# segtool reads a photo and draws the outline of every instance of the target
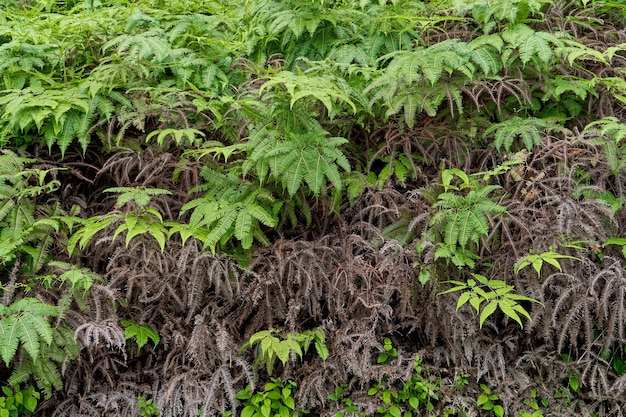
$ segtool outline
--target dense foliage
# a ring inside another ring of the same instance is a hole
[[[625,415],[626,373],[626,3],[622,0],[437,0],[170,0],[0,0],[0,297],[1,417],[35,413],[39,416],[382,416]]]

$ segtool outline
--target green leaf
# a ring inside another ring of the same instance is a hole
[[[481,329],[485,320],[495,312],[499,304],[500,303],[496,300],[492,300],[484,307],[480,315],[480,320],[479,320]]]
[[[402,417],[402,415],[401,411],[396,405],[392,405],[389,409],[389,414],[394,417]]]
[[[255,407],[251,405],[246,405],[241,412],[241,417],[254,417],[256,414],[256,407]]]
[[[285,396],[283,400],[283,402],[285,405],[287,407],[292,410],[295,410],[295,401],[292,397],[288,396]]]
[[[160,341],[160,337],[156,331],[147,325],[139,325],[131,320],[126,320],[124,319],[120,321],[121,325],[125,328],[124,336],[126,340],[134,338],[136,342],[138,347],[137,354],[145,344],[146,345],[149,339],[150,339],[156,348]]]
[[[457,302],[456,310],[458,311],[470,298],[472,296],[472,292],[470,291],[466,291],[460,296]]]
[[[510,300],[506,299],[502,299],[499,303],[499,307],[502,312],[514,320],[523,328],[523,324],[521,320],[514,307],[516,303]]]

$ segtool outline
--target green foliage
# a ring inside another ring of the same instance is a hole
[[[3,304],[0,314],[0,354],[9,367],[10,382],[35,383],[44,397],[62,386],[59,369],[78,353],[71,329],[62,323],[69,309],[95,308],[100,319],[102,302],[87,295],[101,277],[85,265],[112,276],[117,256],[142,237],[162,250],[141,259],[175,259],[182,273],[164,294],[182,294],[179,304],[201,299],[197,268],[208,255],[176,254],[177,242],[199,244],[214,253],[255,255],[255,243],[281,250],[272,239],[334,241],[336,228],[347,243],[363,239],[364,245],[345,257],[368,265],[367,277],[393,277],[395,255],[419,267],[419,282],[450,280],[459,296],[457,309],[469,302],[478,314],[481,327],[498,309],[521,326],[535,300],[516,294],[512,285],[475,273],[465,282],[462,269],[510,266],[510,254],[529,253],[515,262],[515,274],[531,265],[538,275],[546,264],[561,270],[562,259],[577,259],[556,252],[528,253],[530,247],[550,247],[552,237],[530,233],[525,222],[571,215],[570,198],[590,208],[601,199],[613,215],[581,228],[584,234],[599,226],[598,235],[573,238],[626,247],[622,237],[598,237],[623,226],[624,123],[617,116],[626,99],[621,36],[625,23],[623,2],[582,1],[564,4],[547,0],[395,1],[359,0],[159,1],[0,0],[0,143],[5,148],[0,156],[0,273]],[[331,282],[354,299],[343,304],[342,314],[353,314],[355,304],[377,317],[384,310],[386,327],[371,326],[376,338],[406,328],[404,318],[429,314],[423,287],[375,279],[342,288],[343,270]],[[437,383],[417,369],[404,387],[391,377],[379,382],[370,400],[383,401],[378,415],[413,415],[437,412]],[[274,364],[302,357],[312,343],[324,361],[328,355],[322,330],[292,334],[273,330],[254,334],[243,348],[257,348],[256,363],[272,373]],[[247,416],[295,415],[295,384],[273,381],[264,392],[241,394]],[[157,171],[136,188],[145,172],[114,158],[118,147],[132,148],[140,160],[155,152],[181,158],[171,183]],[[203,313],[219,320],[241,310],[216,287]],[[122,323],[140,351],[147,343],[159,344],[158,330],[130,321]],[[612,330],[623,328],[623,313],[608,288],[599,302]],[[249,278],[263,273],[255,258],[248,276],[229,271],[226,281],[237,282],[236,303],[246,302]],[[360,383],[352,379],[329,399],[341,402],[342,414],[362,413],[346,391]],[[103,197],[89,194],[91,184],[118,199],[112,212],[99,212],[100,205],[83,205]],[[419,238],[417,254],[395,252],[380,263],[390,246],[377,245],[387,237],[407,246]],[[617,373],[623,373],[622,353],[615,343],[600,353]],[[383,367],[397,359],[399,350],[386,338],[376,361]],[[482,348],[468,345],[482,377],[491,378],[490,361],[478,359]],[[486,172],[504,152],[533,151],[532,158],[512,159]],[[332,304],[321,299],[323,316],[345,336],[344,321],[333,318]],[[506,343],[535,343],[535,338],[511,327]],[[604,273],[596,278],[589,299],[614,284]],[[487,400],[477,405],[498,415],[499,399],[483,388]],[[576,323],[564,338],[574,346],[583,339],[583,326]],[[329,392],[312,390],[309,379],[303,396],[314,405]],[[159,414],[151,400],[138,399],[142,416]],[[569,321],[591,320],[595,311],[572,310]],[[448,330],[424,331],[424,339],[450,340]],[[569,377],[569,392],[580,391],[585,376]],[[545,193],[533,201],[522,196],[531,184]],[[522,413],[539,416],[534,394]],[[324,257],[323,265],[346,264],[341,255]],[[168,197],[174,191],[192,189],[188,200]],[[101,237],[112,243],[101,255],[94,245]],[[552,313],[552,323],[541,338],[545,343],[560,313]],[[534,181],[532,172],[563,177]],[[252,332],[269,325],[260,314]],[[192,277],[183,263],[190,255],[194,260]],[[605,268],[606,261],[590,260],[589,268]],[[516,285],[536,285],[523,273]],[[393,302],[379,304],[377,297],[391,293]],[[189,334],[190,320],[173,323]],[[547,294],[556,282],[531,290]],[[234,411],[234,391],[224,382]],[[412,301],[415,315],[401,310]],[[357,316],[352,332],[363,333]],[[282,296],[292,312],[297,302]],[[23,159],[17,148],[37,156]],[[511,166],[523,163],[519,170],[506,175]],[[302,323],[313,323],[302,309]],[[207,399],[204,414],[214,413]]]
[[[199,189],[207,188],[207,192],[203,197],[192,200],[183,206],[181,210],[181,215],[191,211],[188,223],[168,223],[170,236],[179,232],[184,244],[192,235],[204,243],[204,248],[210,248],[214,254],[218,244],[225,245],[234,235],[241,243],[242,248],[250,249],[254,239],[266,244],[268,241],[260,226],[275,227],[278,223],[277,213],[283,205],[268,190],[253,183],[245,182],[234,174],[226,175],[206,168],[202,173],[208,183]]]
[[[171,191],[163,189],[139,187],[112,187],[104,190],[104,192],[119,193],[116,204],[118,207],[123,207],[132,201],[135,204],[141,209],[145,208],[150,202],[152,196],[163,195],[172,195]]]
[[[626,135],[626,125],[622,123],[618,118],[610,116],[589,123],[583,130],[583,134],[592,136],[592,142],[603,146],[604,153],[607,163],[613,174],[617,176],[626,165],[626,147],[622,142]]]
[[[275,181],[279,181],[290,196],[294,196],[301,188],[304,181],[307,185],[309,190],[315,197],[325,193],[323,189],[326,185],[326,179],[330,181],[336,189],[342,190],[342,182],[338,167],[347,172],[351,171],[348,160],[338,147],[349,141],[340,137],[327,138],[328,132],[316,130],[302,134],[289,133],[285,141],[277,138],[269,138],[253,145],[251,154],[244,165],[244,175],[253,169],[262,183],[266,181],[268,175]]]
[[[536,388],[531,388],[531,400],[524,400],[524,404],[531,409],[531,412],[528,412],[520,410],[519,412],[521,417],[544,417],[543,411],[539,407],[547,407],[549,403],[548,399],[544,398],[538,399],[537,390]]]
[[[422,359],[417,355],[413,364],[414,371],[412,377],[399,388],[392,386],[386,376],[381,382],[376,384],[368,390],[368,395],[377,397],[383,403],[378,409],[375,416],[386,417],[409,417],[419,413],[420,408],[424,407],[430,414],[434,409],[434,402],[439,400],[437,393],[440,389],[438,381],[433,381],[428,374],[423,375],[422,364]]]
[[[610,245],[617,245],[622,247],[622,253],[625,259],[626,257],[626,238],[612,237],[603,242],[602,247],[604,248]]]
[[[603,347],[600,351],[600,357],[605,361],[610,364],[612,368],[619,377],[623,376],[626,372],[626,343],[622,344],[618,344],[615,350]]]
[[[531,318],[527,310],[520,302],[539,302],[535,299],[514,293],[515,287],[511,285],[507,285],[504,281],[491,279],[476,273],[472,273],[473,279],[471,278],[464,282],[452,280],[447,282],[455,285],[454,287],[440,293],[440,295],[461,291],[463,291],[459,297],[457,303],[457,311],[468,302],[476,311],[479,316],[479,321],[481,329],[486,319],[490,317],[498,308],[509,317],[517,322],[523,328],[523,324],[520,315],[530,320]],[[482,304],[486,302],[486,306]]]
[[[16,417],[22,415],[32,415],[36,408],[40,399],[40,393],[38,392],[31,386],[26,389],[21,389],[17,386],[12,387],[3,386],[2,391],[3,395],[0,398],[0,417]]]
[[[493,29],[498,24],[502,24],[507,21],[511,25],[527,19],[532,15],[541,14],[543,8],[552,2],[548,0],[504,0],[496,2],[486,2],[480,1],[476,2],[472,2],[470,10],[473,18],[483,25],[483,31],[487,33]]]
[[[143,396],[139,396],[138,399],[137,406],[140,410],[141,417],[158,417],[160,414],[160,412],[154,403],[154,399],[148,399],[146,400]]]
[[[294,396],[297,387],[296,383],[292,381],[288,381],[284,384],[279,380],[275,378],[271,378],[271,382],[265,384],[263,391],[253,393],[249,386],[236,394],[236,398],[241,401],[243,406],[240,417],[294,417],[309,414],[308,410],[303,410],[296,407]]]
[[[384,116],[389,117],[402,111],[404,120],[409,128],[413,128],[416,114],[424,111],[430,116],[434,116],[444,100],[448,100],[451,108],[456,107],[459,113],[463,113],[462,92],[457,83],[451,82],[452,77],[463,77],[467,80],[474,79],[475,65],[472,61],[473,51],[468,44],[451,38],[427,48],[421,48],[411,51],[400,51],[392,53],[382,58],[390,62],[382,73],[370,83],[365,92],[372,92],[373,96],[370,102],[371,107],[380,102],[387,110]],[[494,60],[497,59],[497,51],[485,47],[481,52]],[[476,57],[484,64],[488,61],[485,56]],[[442,81],[443,74],[447,74],[446,78]]]
[[[104,215],[99,215],[84,219],[73,216],[60,218],[72,228],[77,224],[81,225],[73,232],[67,243],[68,254],[72,256],[77,246],[82,250],[86,247],[99,232],[104,231],[115,224],[120,223],[113,233],[113,239],[125,231],[125,245],[128,246],[132,239],[140,235],[147,234],[157,241],[161,250],[164,250],[166,238],[170,235],[170,231],[167,227],[160,212],[148,206],[152,196],[167,195],[173,194],[168,190],[139,187],[112,187],[105,190],[105,192],[120,193],[116,204],[118,208],[129,206],[129,210],[123,214],[114,212]],[[131,211],[130,207],[134,205],[135,209]]]
[[[312,74],[301,73],[295,74],[289,71],[282,71],[269,77],[267,81],[260,87],[259,92],[261,95],[266,90],[274,89],[278,86],[285,89],[291,98],[289,104],[291,110],[294,110],[294,104],[299,100],[311,97],[321,102],[325,107],[331,120],[337,114],[338,110],[334,104],[337,101],[345,103],[356,113],[357,109],[355,105],[346,92],[347,88],[345,84],[339,78],[335,79],[328,77]]]
[[[443,237],[437,244],[435,259],[443,258],[451,260],[456,267],[468,266],[473,267],[478,256],[472,249],[472,245],[478,245],[480,238],[489,234],[489,214],[506,214],[506,208],[490,200],[490,194],[502,187],[495,185],[484,185],[457,169],[451,169],[442,171],[444,192],[440,193],[434,206],[435,211],[429,222],[430,227]],[[470,190],[465,194],[460,194],[449,191],[461,191]]]
[[[83,85],[52,88],[30,87],[8,93],[0,99],[0,107],[3,111],[0,117],[0,128],[7,137],[17,136],[22,132],[33,132],[43,134],[47,145],[51,149],[53,145],[59,146],[63,155],[73,140],[77,140],[85,151],[90,140],[88,132],[94,122],[95,113],[99,110],[108,115],[110,107],[105,107],[101,99],[96,96],[97,89],[87,83]]]
[[[364,412],[359,410],[359,407],[355,405],[351,399],[343,396],[343,392],[346,387],[345,382],[336,387],[333,393],[328,396],[328,400],[338,402],[344,407],[343,411],[338,411],[335,415],[335,417],[344,417],[347,415],[365,416]]]
[[[523,66],[533,64],[534,67],[544,70],[556,63],[557,55],[554,53],[565,46],[561,38],[567,36],[561,33],[554,34],[546,31],[537,31],[522,22],[517,24],[509,26],[502,32],[502,38],[510,47],[515,48],[505,50],[503,58],[504,62],[510,63],[519,57]]]
[[[533,147],[541,144],[541,137],[542,129],[548,128],[548,122],[541,119],[529,117],[523,118],[516,116],[491,126],[483,132],[485,137],[494,134],[494,146],[499,150],[504,146],[505,152],[510,152],[516,139],[521,139],[523,145],[526,150],[531,151]],[[514,151],[519,150],[516,145]]]
[[[33,163],[33,159],[21,157],[9,150],[2,150],[0,157],[0,265],[9,266],[19,259],[25,259],[32,272],[37,272],[48,259],[48,250],[53,240],[52,233],[58,230],[58,224],[47,217],[35,218],[38,212],[56,214],[60,211],[57,205],[51,207],[35,204],[35,198],[51,193],[58,188],[61,183],[57,180],[47,181],[49,170],[26,168],[26,164]]]
[[[34,298],[23,298],[7,306],[0,304],[0,354],[7,367],[15,355],[20,343],[35,363],[39,358],[39,353],[43,344],[52,344],[53,330],[49,322],[49,318],[58,316],[58,309],[54,306],[42,302]]]
[[[482,389],[483,393],[477,399],[477,404],[481,409],[494,412],[492,413],[497,417],[504,417],[504,409],[502,405],[498,404],[500,398],[494,392],[493,394],[491,390],[486,384],[480,384],[480,388]]]
[[[289,332],[282,335],[278,329],[272,329],[258,332],[251,336],[248,341],[241,346],[240,352],[247,349],[258,345],[255,362],[255,367],[259,365],[265,365],[267,370],[268,374],[272,375],[274,366],[277,359],[281,361],[284,366],[289,359],[291,353],[295,353],[302,361],[303,356],[308,350],[312,342],[313,343],[317,353],[324,362],[327,359],[329,354],[325,341],[325,334],[322,328],[320,327],[314,329],[296,333]],[[274,335],[279,334],[282,338]]]
[[[22,356],[18,366],[16,366],[8,381],[11,384],[20,384],[28,381],[33,378],[39,390],[43,395],[45,399],[49,399],[52,395],[53,390],[61,390],[63,387],[63,380],[61,374],[61,369],[70,361],[76,358],[78,354],[78,347],[74,339],[74,330],[65,324],[61,324],[53,328],[52,339],[52,343],[48,345],[43,342],[40,346],[39,356],[35,359],[28,355],[26,357]]]
[[[124,336],[126,340],[134,340],[137,346],[137,354],[139,354],[141,348],[147,344],[150,339],[155,347],[160,343],[160,336],[154,329],[147,325],[140,325],[131,320],[124,319],[119,321],[124,329]]]
[[[540,278],[541,269],[545,262],[553,266],[562,272],[562,269],[558,259],[572,259],[582,261],[580,258],[560,254],[551,250],[537,254],[531,252],[530,254],[522,257],[515,263],[514,270],[516,274],[526,267],[532,265],[538,276]]]
[[[383,347],[385,352],[378,355],[377,359],[377,363],[390,363],[392,359],[397,358],[398,354],[397,349],[393,345],[391,339],[387,338],[384,338],[383,343]]]

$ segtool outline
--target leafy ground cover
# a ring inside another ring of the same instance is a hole
[[[626,385],[626,190],[624,186],[626,159],[626,2],[618,1],[483,0],[397,1],[344,0],[32,1],[0,0],[0,358],[0,416],[266,416],[529,416],[558,415],[623,416]]]

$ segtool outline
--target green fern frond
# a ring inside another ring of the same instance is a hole
[[[461,91],[459,86],[467,80],[475,79],[476,67],[474,62],[479,58],[468,44],[455,39],[444,41],[432,46],[411,51],[400,51],[381,57],[381,61],[390,60],[386,69],[367,86],[365,93],[374,93],[369,105],[373,106],[383,100],[384,106],[388,108],[385,116],[389,117],[398,113],[403,109],[405,122],[412,129],[417,112],[426,111],[429,115],[434,116],[442,102],[447,98],[456,105],[461,113],[462,105]],[[459,77],[452,83],[442,82],[445,73],[449,77]],[[490,53],[495,56],[499,55],[495,50],[484,49],[484,53]]]
[[[626,166],[626,147],[622,142],[626,137],[626,124],[622,123],[617,117],[610,116],[594,121],[585,126],[582,133],[588,136],[592,136],[591,142],[597,144],[602,145],[606,160],[609,167],[614,175],[618,175],[621,170]]]
[[[490,194],[502,187],[495,185],[483,185],[468,177],[465,182],[471,189],[465,196],[449,191],[441,193],[433,207],[435,211],[428,224],[443,235],[443,240],[438,247],[436,254],[438,258],[450,258],[458,266],[467,265],[460,262],[464,259],[473,262],[477,255],[471,255],[472,251],[468,252],[470,243],[478,244],[481,237],[489,235],[489,214],[501,214],[506,213],[506,208],[490,200]],[[451,179],[452,170],[445,170],[442,176]],[[453,190],[458,187],[448,187]],[[465,174],[460,170],[458,174]]]
[[[268,77],[268,80],[259,88],[259,93],[262,94],[267,90],[272,90],[279,86],[287,90],[291,98],[289,106],[293,109],[295,103],[302,99],[309,97],[319,100],[326,108],[331,118],[337,113],[335,102],[337,100],[346,104],[352,109],[353,113],[357,112],[356,106],[349,96],[346,92],[345,83],[340,79],[328,76],[301,73],[297,74],[287,71],[282,71],[275,75]]]
[[[520,139],[525,148],[529,151],[534,147],[541,144],[541,138],[542,130],[548,127],[548,122],[542,119],[531,117],[523,118],[516,116],[509,119],[491,126],[485,130],[483,136],[487,137],[493,134],[495,148],[500,150],[503,146],[506,152],[510,152],[516,139]]]
[[[78,355],[78,347],[74,339],[74,331],[68,325],[61,325],[54,328],[52,342],[50,345],[44,344],[40,346],[39,357],[34,361],[30,356],[23,359],[19,367],[15,367],[8,380],[10,385],[24,383],[33,377],[39,390],[44,394],[44,398],[49,399],[52,395],[53,390],[61,390],[63,386],[63,379],[61,375],[60,368]]]
[[[555,50],[557,51],[565,46],[559,35],[543,31],[536,31],[527,25],[522,23],[509,27],[502,32],[502,37],[511,47],[516,48],[523,66],[531,62],[536,66],[542,68],[547,68],[553,64],[556,58]],[[504,54],[506,55],[510,54],[510,51]]]
[[[291,196],[295,195],[305,182],[310,190],[317,198],[328,179],[338,190],[342,188],[341,178],[338,168],[342,168],[346,172],[350,171],[349,162],[339,147],[346,143],[346,139],[338,137],[327,138],[328,133],[324,131],[315,131],[305,134],[291,133],[288,138],[282,141],[267,140],[260,146],[253,148],[245,170],[254,169],[262,180],[266,172],[270,171],[273,178],[281,181],[284,187]]]
[[[498,74],[503,67],[503,63],[500,56],[504,43],[502,37],[498,34],[492,34],[488,35],[482,35],[470,41],[468,45],[472,49],[471,59],[482,71],[484,75],[489,76]]]
[[[52,343],[53,330],[47,318],[58,316],[58,309],[54,306],[42,302],[34,298],[23,298],[13,303],[8,307],[7,311],[0,320],[0,354],[7,367],[15,355],[20,342],[33,361],[37,361],[40,349],[40,345],[44,343],[48,344]]]
[[[120,193],[117,198],[116,205],[122,207],[131,201],[141,208],[146,207],[153,196],[166,195],[170,195],[173,193],[168,190],[158,188],[136,187],[112,187],[104,190],[104,192],[115,193]]]
[[[164,39],[165,35],[163,31],[159,29],[152,29],[139,34],[132,35],[126,34],[120,35],[106,42],[101,48],[106,52],[108,49],[115,48],[118,56],[129,55],[132,59],[143,60],[149,60],[153,59],[157,62],[161,63],[172,57],[174,52],[170,44]]]
[[[192,236],[197,238],[203,242],[205,248],[209,247],[214,254],[218,243],[223,245],[234,236],[240,241],[244,249],[249,249],[255,237],[259,236],[265,241],[260,224],[270,227],[276,227],[278,223],[277,213],[281,205],[267,190],[256,185],[245,183],[230,183],[223,189],[224,185],[217,184],[207,187],[207,193],[203,197],[195,199],[185,204],[181,209],[181,216],[190,211],[189,224],[175,223],[167,223],[170,228],[169,235],[179,233],[184,242]],[[224,179],[224,175],[213,177]]]

